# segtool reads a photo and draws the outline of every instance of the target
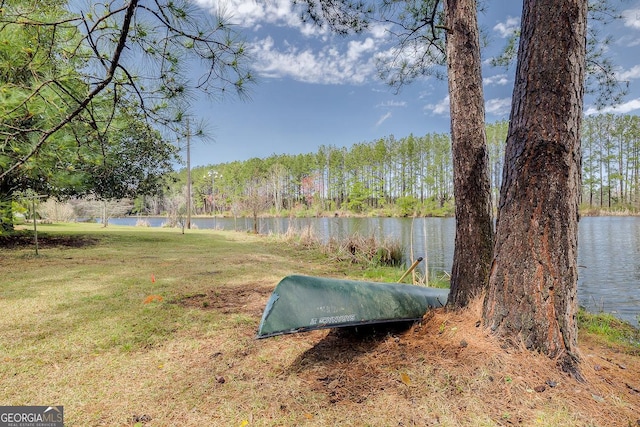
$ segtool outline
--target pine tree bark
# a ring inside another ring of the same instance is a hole
[[[447,32],[446,45],[450,106],[456,227],[455,245],[448,305],[456,308],[465,306],[474,296],[479,295],[486,289],[492,257],[493,241],[493,231],[489,169],[489,161],[485,130],[485,115],[478,27],[477,22],[477,5],[475,0],[445,0],[444,5]]]
[[[579,376],[576,321],[578,204],[581,175],[580,135],[582,114],[585,61],[587,0],[524,0],[521,35],[506,152],[496,231],[496,242],[488,289],[483,309],[484,321],[495,333],[515,345],[522,343],[528,348],[558,359],[564,369]]]

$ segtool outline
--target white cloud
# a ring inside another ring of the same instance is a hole
[[[483,83],[485,86],[496,85],[506,85],[510,82],[509,81],[506,74],[499,74],[494,76],[483,78]]]
[[[625,26],[640,30],[640,8],[636,8],[634,9],[628,9],[622,12],[622,16],[624,20],[624,24]]]
[[[435,104],[428,104],[423,108],[427,111],[431,111],[433,114],[440,115],[448,115],[450,107],[450,98],[447,94],[447,96]]]
[[[520,25],[520,17],[514,17],[508,16],[505,22],[501,22],[497,24],[493,27],[493,30],[497,31],[501,38],[506,38],[510,36],[519,29]]]
[[[629,47],[634,47],[640,45],[640,33],[632,32],[626,32],[616,39],[615,44],[620,46]]]
[[[251,0],[194,0],[199,6],[214,13],[227,17],[231,23],[257,31],[266,25],[270,25],[298,30],[301,34],[307,37],[321,37],[327,39],[331,32],[327,26],[319,26],[313,23],[302,22],[301,18],[302,6],[296,6],[292,0],[269,0],[265,1]],[[392,24],[371,23],[366,33],[375,39],[382,39],[390,36],[388,31]]]
[[[408,102],[404,101],[400,101],[390,100],[376,105],[376,107],[388,108],[391,107],[391,108],[396,107],[406,107]]]
[[[485,101],[485,109],[486,113],[496,115],[503,116],[510,113],[511,98],[496,98]],[[437,103],[426,105],[424,109],[438,115],[448,115],[450,110],[450,100],[449,96],[447,96]]]
[[[503,116],[504,115],[509,114],[511,106],[511,98],[493,98],[495,99],[490,99],[485,102],[485,112],[488,114],[499,115]]]
[[[391,27],[391,24],[382,24],[374,22],[370,24],[368,30],[367,30],[370,35],[376,39],[380,39],[389,37],[389,31]]]
[[[617,73],[617,79],[620,80],[625,81],[640,78],[640,65],[636,65],[631,68],[631,69]]]
[[[627,47],[634,47],[640,45],[640,38],[637,38],[637,39],[630,41],[627,45]]]
[[[196,3],[203,8],[227,18],[233,24],[256,30],[267,24],[298,29],[300,33],[306,36],[325,36],[329,34],[328,28],[302,22],[300,18],[300,10],[289,0],[271,0],[267,1],[245,0],[195,0]]]
[[[392,117],[392,113],[390,112],[388,112],[385,114],[377,121],[375,126],[377,127],[381,125],[383,122]]]
[[[360,59],[360,57],[367,53],[375,51],[376,45],[373,39],[369,37],[362,41],[350,41],[348,44],[347,58],[351,61],[356,61]]]
[[[625,114],[636,110],[640,110],[640,98],[637,98],[619,105],[606,107],[599,110],[594,107],[590,107],[585,111],[585,115],[604,114],[608,113]]]
[[[318,50],[307,48],[302,49],[288,45],[281,51],[275,48],[275,43],[271,37],[254,42],[252,50],[256,60],[254,67],[262,76],[275,78],[282,77],[289,77],[302,82],[324,84],[362,84],[376,75],[376,69],[371,56],[363,58],[364,54],[373,48],[373,44],[365,40],[361,42],[350,42],[344,52],[334,46],[326,46]]]
[[[387,24],[372,24],[365,37],[346,39],[333,36],[328,28],[301,22],[300,15],[300,6],[295,6],[291,0],[270,0],[266,1],[246,0],[195,0],[197,4],[213,13],[220,13],[227,16],[236,25],[263,33],[269,30],[269,36],[258,36],[248,44],[255,58],[253,69],[263,77],[272,78],[288,77],[302,82],[326,84],[362,84],[373,78],[376,74],[374,57],[384,44],[384,39],[390,37]],[[288,28],[292,43],[282,39],[283,30]],[[291,30],[302,36],[304,40],[291,34]]]

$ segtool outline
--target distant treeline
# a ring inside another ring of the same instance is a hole
[[[640,207],[640,117],[633,115],[617,115],[607,114],[587,118],[583,125],[582,152],[583,187],[582,196],[582,203],[591,207],[619,208],[637,211]]]
[[[206,215],[226,213],[236,216],[281,215],[372,214],[392,216],[443,216],[453,214],[453,177],[450,136],[446,134],[428,134],[420,137],[412,135],[402,138],[391,136],[367,143],[357,143],[350,147],[321,146],[316,153],[293,155],[273,155],[267,158],[196,167],[191,170],[192,213]],[[582,203],[586,206],[636,210],[640,204],[640,133],[638,116],[608,114],[586,117],[583,126],[583,180]],[[185,168],[173,176],[164,196],[146,198],[137,208],[149,214],[175,213],[185,207],[187,174]],[[495,206],[499,192],[508,122],[503,121],[487,125],[486,130],[490,161],[490,170]]]

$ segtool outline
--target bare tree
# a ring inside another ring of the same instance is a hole
[[[256,235],[259,231],[258,222],[258,215],[266,209],[272,203],[269,194],[269,185],[266,179],[258,177],[253,177],[247,184],[243,201],[244,209],[249,211],[253,220],[253,230]]]

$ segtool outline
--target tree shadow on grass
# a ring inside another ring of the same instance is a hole
[[[61,247],[66,248],[80,248],[97,244],[99,240],[85,236],[65,235],[49,235],[45,233],[38,233],[38,246],[41,248]],[[22,248],[35,247],[35,241],[34,232],[30,230],[22,230],[0,236],[0,247],[8,249],[18,249]]]

